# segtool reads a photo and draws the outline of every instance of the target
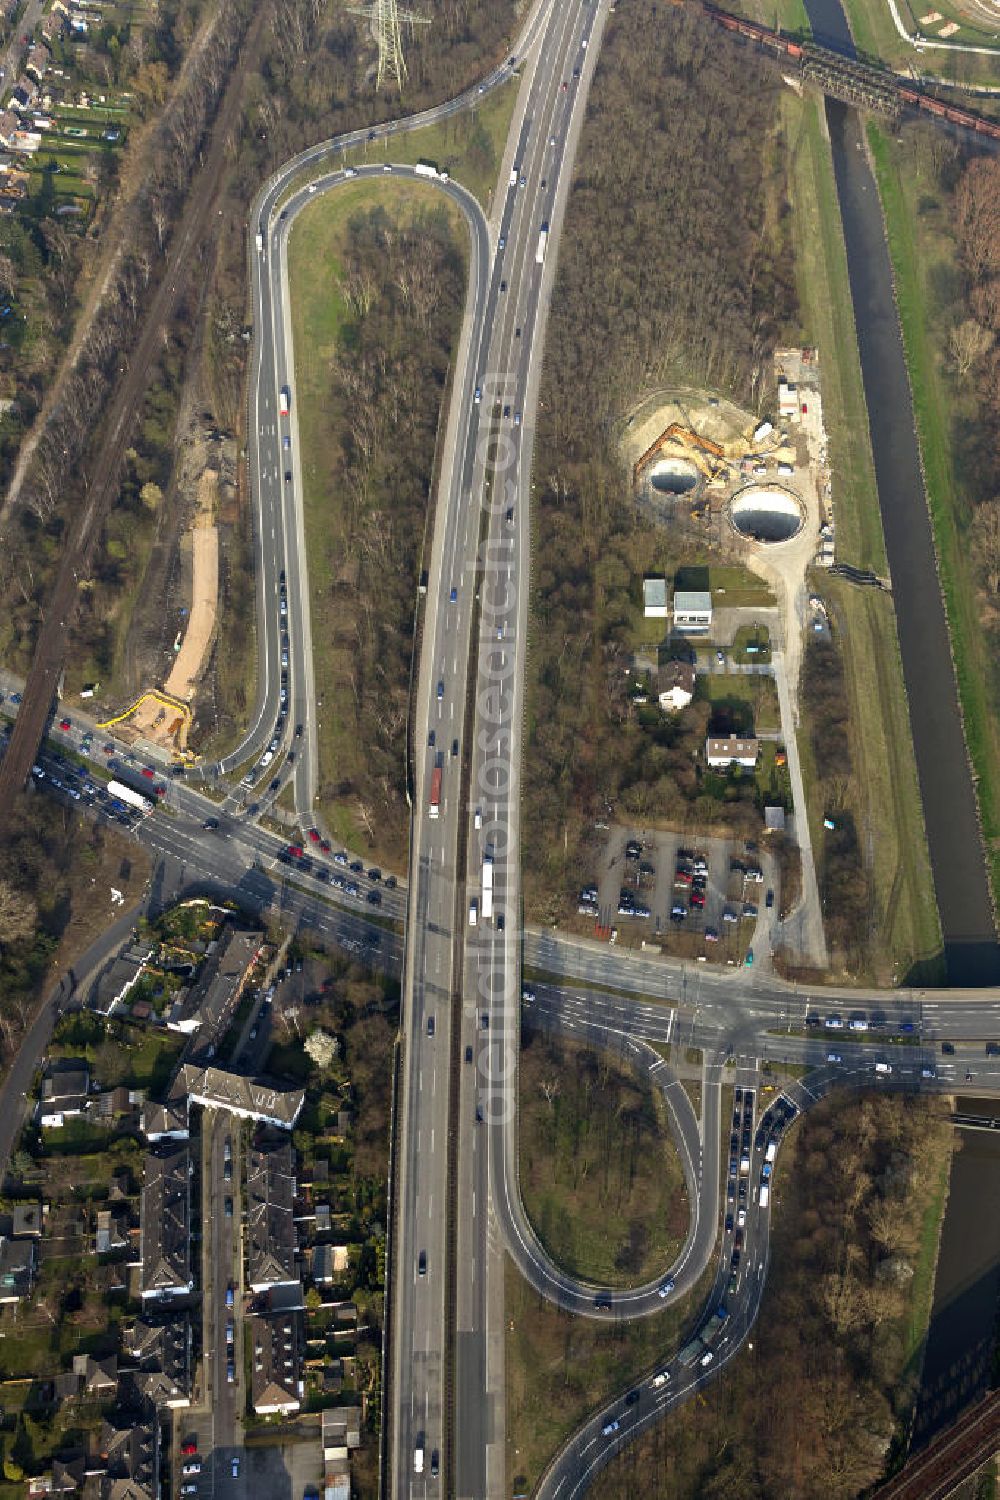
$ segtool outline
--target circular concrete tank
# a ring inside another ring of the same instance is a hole
[[[804,521],[804,511],[801,503],[792,492],[777,486],[750,486],[734,495],[730,507],[730,519],[736,531],[746,539],[765,544],[772,544],[788,541],[798,533]]]
[[[658,460],[650,472],[650,481],[654,489],[663,494],[681,495],[689,493],[697,486],[700,476],[697,467],[691,462],[683,458],[675,457]]]

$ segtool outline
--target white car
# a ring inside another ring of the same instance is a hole
[[[670,1377],[667,1372],[661,1371],[654,1376],[651,1383],[654,1388],[660,1388],[668,1382]]]
[[[669,1278],[660,1285],[658,1290],[658,1294],[661,1299],[665,1298],[674,1290],[675,1284],[674,1279]]]
[[[739,1208],[737,1215],[737,1227],[741,1228],[745,1227],[747,1215],[745,1208]]]

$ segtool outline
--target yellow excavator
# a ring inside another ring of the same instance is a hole
[[[637,483],[641,473],[652,459],[672,445],[679,445],[685,450],[685,454],[706,478],[712,478],[723,465],[713,459],[725,461],[725,450],[723,446],[677,423],[671,423],[647,450],[634,466],[634,478]]]

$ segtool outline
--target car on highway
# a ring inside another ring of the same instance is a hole
[[[481,386],[477,385],[474,392],[474,400],[475,404],[481,404],[482,392]]]
[[[428,1037],[433,1038],[435,1034],[435,1017],[432,1015],[427,1017],[427,1033]]]
[[[457,587],[452,587],[450,591],[450,602],[453,604],[457,602]]]
[[[283,449],[290,449],[291,444],[289,434],[283,435],[282,443]]]
[[[500,285],[500,292],[502,293],[507,291],[507,280],[501,280]]]
[[[953,1044],[949,1042],[942,1042],[941,1047],[941,1051],[943,1055],[952,1056],[955,1054],[955,1048]]]
[[[426,1275],[427,1269],[427,1258],[426,1251],[419,1251],[418,1262],[418,1275],[422,1277]]]
[[[454,738],[452,742],[451,753],[453,757],[457,757],[459,749],[459,742],[457,738]]]
[[[432,1477],[437,1477],[439,1473],[440,1463],[438,1449],[433,1449],[431,1456],[430,1471]]]
[[[673,1278],[667,1278],[660,1286],[658,1290],[658,1294],[661,1299],[665,1298],[674,1290],[675,1282]]]
[[[437,686],[437,701],[439,702],[443,701],[444,691],[444,679],[439,679]]]
[[[231,1219],[233,1216],[233,1200],[230,1196],[226,1196],[224,1202],[224,1214],[227,1219]]]
[[[714,1358],[714,1353],[710,1349],[700,1358],[700,1364],[702,1367],[706,1367],[711,1364]]]
[[[519,409],[515,411],[513,420],[515,427],[520,427],[522,419],[522,414]]]
[[[235,1478],[239,1478],[240,1460],[238,1456],[234,1456],[231,1461],[231,1477]]]
[[[501,234],[498,241],[498,248],[501,252],[506,248],[506,237]]]
[[[602,1429],[602,1436],[609,1437],[618,1432],[620,1428],[620,1424],[619,1420],[615,1419],[605,1425]]]
[[[285,470],[284,477],[285,483],[290,483],[292,479],[292,475],[291,471]]]
[[[234,1305],[234,1287],[232,1283],[229,1283],[226,1290],[225,1299],[226,1308],[231,1310]]]
[[[179,1492],[181,1496],[197,1496],[199,1492],[199,1488],[197,1483],[191,1482],[182,1485]]]
[[[231,1384],[235,1383],[235,1364],[231,1361],[227,1361],[227,1383]],[[234,1468],[234,1475],[237,1472]],[[234,1464],[237,1462],[234,1459]]]

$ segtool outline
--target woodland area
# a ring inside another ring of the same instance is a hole
[[[679,1159],[667,1126],[665,1106],[627,1064],[606,1053],[529,1031],[523,1035],[519,1066],[520,1111],[519,1116],[520,1178],[526,1209],[539,1237],[556,1261],[570,1273],[613,1285],[637,1285],[672,1263],[690,1222],[687,1194]]]
[[[970,161],[958,178],[952,202],[962,279],[961,305],[949,336],[949,351],[954,375],[974,400],[973,414],[959,418],[955,435],[974,509],[971,526],[974,554],[986,596],[983,611],[993,677],[989,685],[995,713],[1000,712],[1000,159],[983,156]]]
[[[29,791],[21,795],[7,824],[0,890],[0,1066],[15,1052],[32,1015],[33,1006],[47,984],[53,982],[52,962],[64,937],[71,938],[75,957],[108,925],[108,877],[130,893],[147,867],[145,858],[113,830],[71,812],[64,804]]]
[[[824,927],[834,966],[857,973],[864,969],[872,910],[871,872],[865,869],[851,806],[850,788],[855,769],[853,758],[843,657],[835,641],[812,635],[807,638],[801,673],[801,697],[813,763],[813,783],[816,800],[835,827],[823,829],[821,842],[814,842],[817,874],[824,915]]]
[[[638,0],[610,17],[592,92],[564,232],[548,330],[535,461],[536,477],[524,867],[527,899],[535,914],[554,918],[589,866],[583,846],[589,821],[654,817],[750,830],[759,826],[752,781],[703,776],[691,755],[704,731],[701,723],[641,730],[623,703],[624,671],[641,614],[640,579],[644,572],[675,571],[677,540],[639,520],[616,442],[626,410],[647,389],[676,382],[718,389],[753,410],[764,394],[771,350],[797,309],[787,238],[784,157],[777,124],[778,76],[745,49],[733,50],[703,17]]]
[[[894,1442],[906,1429],[920,1373],[914,1352],[925,1329],[928,1266],[920,1264],[925,1213],[933,1206],[950,1159],[952,1135],[946,1100],[897,1095],[849,1097],[839,1094],[807,1113],[779,1160],[770,1267],[762,1310],[751,1343],[715,1382],[626,1450],[602,1475],[602,1493],[617,1500],[644,1494],[707,1500],[849,1500],[877,1480],[891,1460]]]
[[[163,609],[162,588],[143,600],[143,580],[154,544],[170,539],[188,499],[172,485],[176,459],[190,436],[184,412],[223,432],[238,433],[247,353],[246,220],[250,202],[266,175],[293,152],[333,134],[422,108],[463,88],[506,52],[514,4],[461,0],[436,8],[432,27],[416,27],[407,41],[407,93],[374,91],[375,46],[365,23],[325,0],[285,0],[267,8],[250,55],[240,59],[240,47],[260,9],[252,0],[222,0],[172,93],[173,74],[198,14],[191,6],[164,4],[164,33],[158,48],[147,35],[147,69],[127,78],[150,116],[162,105],[140,173],[126,183],[114,222],[122,251],[85,334],[76,371],[63,387],[35,454],[18,509],[6,524],[9,539],[0,568],[0,653],[17,670],[27,666],[70,514],[85,491],[87,457],[95,438],[95,414],[106,408],[117,373],[124,367],[163,267],[174,227],[190,190],[218,193],[215,240],[205,248],[168,331],[128,456],[117,503],[104,528],[69,644],[70,681],[115,678],[134,608]],[[224,519],[220,613],[224,624],[198,713],[206,728],[234,728],[248,712],[254,641],[249,517]],[[59,336],[38,366],[36,407],[77,319],[78,246],[58,225],[29,232],[9,225],[10,245],[0,241],[11,277],[32,273],[60,318]],[[230,171],[223,182],[201,183],[194,169],[223,91],[238,66],[244,69],[241,124],[230,138]]]
[[[413,641],[415,581],[419,573],[439,416],[464,297],[465,268],[448,214],[442,208],[420,209],[405,223],[380,206],[356,213],[349,222],[340,258],[339,292],[346,304],[330,363],[310,392],[312,412],[322,414],[308,453],[319,472],[307,476],[307,489],[323,498],[323,515],[312,528],[313,628],[317,695],[324,704],[320,757],[320,797],[343,833],[366,842],[374,857],[400,868],[406,854],[406,727]]]

